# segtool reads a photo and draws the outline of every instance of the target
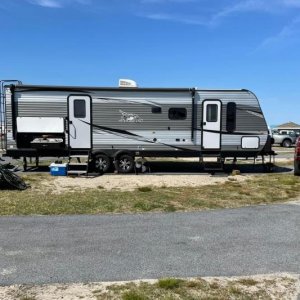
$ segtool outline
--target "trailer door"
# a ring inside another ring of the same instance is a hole
[[[204,100],[203,104],[202,131],[202,149],[214,149],[216,150],[221,148],[221,110],[222,106],[220,100]]]
[[[72,149],[91,149],[92,140],[91,109],[91,103],[92,101],[90,96],[86,95],[70,95],[68,98],[68,117],[69,147]]]

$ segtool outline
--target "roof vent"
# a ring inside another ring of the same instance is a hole
[[[138,87],[136,82],[132,80],[128,79],[120,79],[119,82],[119,87],[126,88],[134,88]]]

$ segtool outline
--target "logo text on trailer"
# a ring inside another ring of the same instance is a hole
[[[143,122],[143,119],[140,118],[139,115],[132,113],[128,113],[121,110],[118,111],[121,113],[121,120],[120,118],[119,122],[123,122],[136,123]]]

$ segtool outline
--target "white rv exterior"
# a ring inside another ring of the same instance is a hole
[[[135,87],[125,88],[46,86],[14,84],[5,86],[4,91],[6,126],[6,154],[13,157],[28,156],[63,156],[78,152],[89,151],[94,158],[119,160],[124,156],[132,158],[139,156],[147,156],[202,157],[208,155],[214,155],[223,159],[227,157],[255,157],[273,154],[267,125],[257,98],[253,93],[247,90],[209,90],[189,88],[139,88]],[[54,140],[59,142],[49,142]]]

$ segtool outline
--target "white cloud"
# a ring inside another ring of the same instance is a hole
[[[200,6],[199,0],[138,0],[141,5],[142,11],[144,6],[148,9],[148,13],[141,13],[138,15],[155,20],[162,20],[185,23],[186,24],[192,24],[210,26],[215,26],[221,23],[224,19],[229,18],[235,15],[254,13],[279,14],[287,10],[300,9],[300,0],[245,0],[236,1],[230,0],[231,5],[224,6],[224,1],[219,2],[217,8],[206,11]],[[191,13],[185,14],[174,14],[171,4],[175,4],[175,3],[184,5],[188,3],[191,7]],[[149,13],[149,7],[153,11]],[[162,7],[158,10],[159,4]],[[155,6],[152,4],[158,4]],[[194,3],[194,5],[190,4]]]
[[[91,0],[52,0],[27,0],[29,3],[40,6],[50,8],[61,8],[65,6],[65,5],[77,3],[78,4],[82,4],[86,5],[91,3]]]
[[[54,8],[58,8],[62,7],[62,3],[60,1],[54,0],[30,0],[29,2],[32,4],[38,5],[44,7]]]
[[[224,18],[228,18],[234,15],[245,13],[255,13],[276,14],[280,14],[284,12],[293,10],[294,12],[300,9],[300,0],[272,0],[274,1],[266,0],[249,0],[245,1],[241,1],[231,6],[225,8],[214,15],[211,19],[210,25],[216,25],[220,23]],[[256,52],[263,49],[278,48],[284,47],[293,43],[300,40],[300,17],[296,17],[289,23],[282,28],[278,33],[273,36],[267,38],[253,51]]]
[[[156,8],[159,6],[152,6],[153,13],[141,13],[140,16],[155,20],[174,22],[178,22],[186,24],[206,26],[217,26],[225,20],[230,18],[244,14],[255,14],[276,15],[277,17],[290,15],[291,11],[294,15],[299,13],[300,5],[300,0],[241,0],[237,1],[229,0],[225,3],[231,3],[231,5],[224,6],[224,2],[218,6],[205,11],[198,9],[200,7],[195,4],[195,9],[192,9],[190,13],[174,13],[172,7],[164,5],[159,9]],[[277,49],[288,46],[300,41],[300,16],[293,19],[274,35],[267,38],[253,51],[255,52],[272,48]],[[191,0],[138,0],[143,4],[157,3],[158,4],[165,4],[173,2],[183,3]]]
[[[222,9],[214,15],[212,16],[211,23],[213,24],[218,23],[221,19],[229,17],[236,14],[245,13],[259,12],[264,13],[280,13],[284,10],[300,8],[300,0],[247,0],[245,1],[241,1],[228,6]]]
[[[298,0],[282,0],[283,4],[284,5],[288,7],[300,7],[300,1]]]
[[[286,46],[291,43],[296,42],[300,40],[300,17],[296,17],[298,18],[293,19],[290,23],[282,28],[276,35],[266,38],[256,50],[256,51],[269,48],[281,46]]]
[[[155,20],[161,20],[177,22],[188,24],[200,25],[204,25],[205,23],[205,21],[199,17],[192,16],[188,16],[172,14],[156,13],[158,14],[152,14],[144,15],[144,17]]]

